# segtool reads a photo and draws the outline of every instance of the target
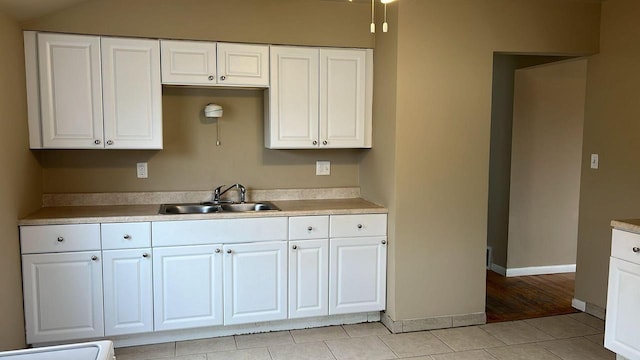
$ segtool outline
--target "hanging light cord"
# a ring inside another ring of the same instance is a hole
[[[375,33],[375,9],[375,0],[371,0],[371,18],[370,31],[371,33]]]

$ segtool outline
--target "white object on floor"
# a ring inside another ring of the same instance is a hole
[[[0,352],[0,359],[5,360],[110,360],[115,359],[112,341],[97,341],[92,342],[54,346],[30,349]]]

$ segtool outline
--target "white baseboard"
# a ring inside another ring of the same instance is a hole
[[[576,271],[576,264],[569,264],[565,265],[541,266],[532,267],[518,268],[506,268],[506,276],[509,277],[519,276],[540,275],[548,274],[569,273]]]
[[[572,307],[583,312],[585,312],[587,303],[578,299],[574,298],[572,300]]]
[[[496,264],[491,264],[491,266],[490,270],[504,276],[506,275],[506,269],[503,267]]]

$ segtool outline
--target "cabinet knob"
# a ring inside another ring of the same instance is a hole
[[[109,140],[105,143],[108,145],[113,145],[114,141],[113,143],[113,140]]]
[[[221,77],[220,75],[220,80],[222,81],[226,80],[226,76],[222,75]]]
[[[386,246],[387,242],[386,240],[382,240],[381,242],[384,246],[385,244]]]
[[[101,140],[97,139],[95,140],[94,141],[95,146],[96,145],[100,145],[101,144]]]
[[[94,256],[91,257],[92,262],[93,261],[97,261],[98,259],[98,257],[94,255]]]
[[[640,247],[633,247],[633,249],[632,249],[634,253],[640,253]]]
[[[131,236],[127,234],[126,234],[122,237],[126,240],[132,239],[131,238]]]
[[[220,253],[221,251],[221,249],[217,248],[215,249],[215,253]]]
[[[311,232],[313,229],[313,227],[312,226],[308,226],[307,229],[307,231]]]
[[[326,146],[328,144],[328,140],[327,142],[326,140],[321,143]]]
[[[297,250],[298,246],[297,248],[297,245],[293,245],[292,248],[293,250]]]
[[[360,229],[364,228],[363,227],[363,225],[361,224],[357,224],[357,228]]]
[[[148,253],[144,253],[143,252],[142,257],[147,258],[149,257],[149,254]]]
[[[227,249],[226,253],[227,252],[229,254],[233,253],[232,252],[232,249]]]
[[[216,78],[212,75],[210,75],[209,77],[208,75],[208,80],[212,81]]]
[[[57,238],[58,243],[59,242],[63,242],[64,240],[65,239],[61,236]]]
[[[312,143],[313,145],[317,145],[318,143],[318,142],[314,140]]]

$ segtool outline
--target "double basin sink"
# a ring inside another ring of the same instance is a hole
[[[235,203],[219,203],[219,204],[208,202],[203,203],[192,203],[170,204],[162,204],[159,211],[160,214],[204,214],[213,213],[236,212],[249,212],[272,211],[278,211],[282,210],[270,202],[257,202]]]

